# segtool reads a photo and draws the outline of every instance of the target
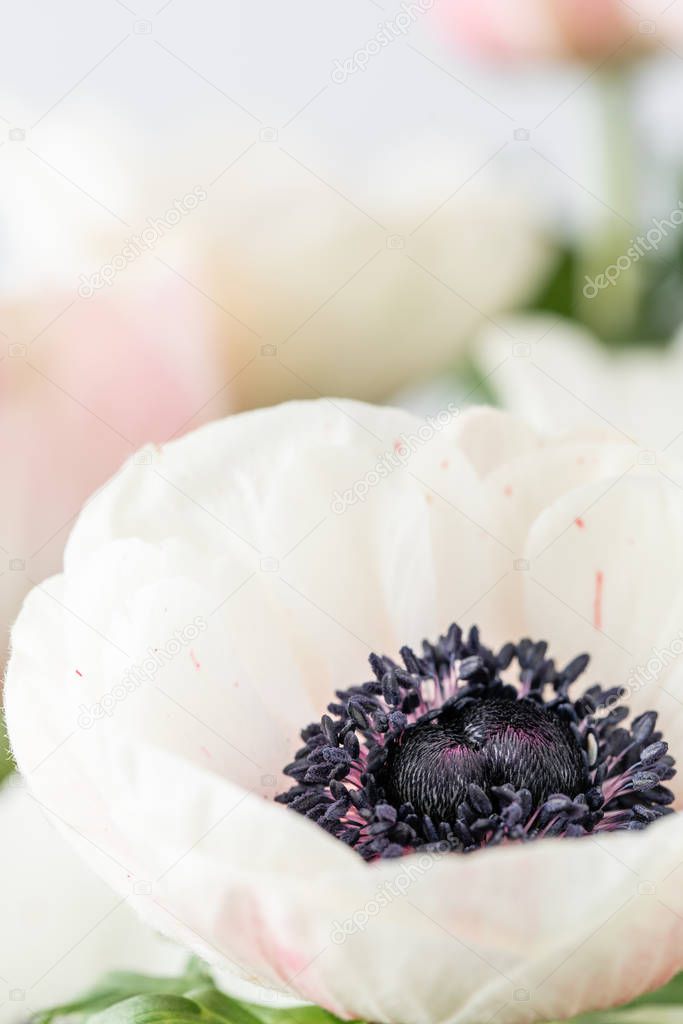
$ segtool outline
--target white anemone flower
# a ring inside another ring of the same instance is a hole
[[[429,423],[397,410],[323,399],[236,416],[134,457],[85,509],[67,546],[64,572],[31,592],[15,627],[6,693],[10,738],[31,792],[53,813],[83,856],[155,927],[223,970],[325,1007],[341,1017],[407,1024],[533,1024],[622,1003],[664,983],[683,967],[683,819],[675,812],[683,796],[671,762],[683,753],[681,598],[683,507],[680,470],[638,464],[638,449],[628,442],[548,441],[505,413],[450,408]],[[292,786],[292,775],[308,816],[273,799]]]
[[[487,328],[474,344],[474,356],[486,375],[490,387],[509,411],[521,415],[543,433],[557,434],[571,430],[586,430],[629,439],[654,453],[664,450],[669,457],[682,455],[683,419],[680,414],[680,394],[683,381],[683,331],[679,333],[666,348],[645,345],[610,351],[584,328],[568,321],[547,315],[511,317]]]

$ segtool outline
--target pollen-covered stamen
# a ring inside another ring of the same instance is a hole
[[[502,841],[525,840],[555,835],[580,836],[592,832],[642,828],[668,812],[673,796],[663,783],[675,775],[674,763],[656,726],[656,713],[647,711],[625,727],[629,709],[615,705],[623,695],[619,688],[592,687],[573,702],[568,692],[588,664],[588,657],[581,654],[560,671],[546,655],[548,645],[527,640],[505,646],[496,654],[481,644],[476,627],[465,637],[455,624],[434,645],[424,641],[421,656],[409,648],[401,649],[402,667],[387,657],[370,656],[374,679],[339,693],[320,721],[302,730],[304,745],[285,771],[297,784],[277,798],[355,848],[368,860],[441,845],[465,852]],[[520,668],[514,683],[505,678],[514,659]]]

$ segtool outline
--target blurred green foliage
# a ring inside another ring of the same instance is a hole
[[[634,345],[661,345],[668,342],[683,322],[683,231],[680,238],[671,236],[667,247],[644,256],[621,274],[615,284],[607,286],[593,301],[585,299],[582,292],[585,282],[585,267],[578,249],[561,246],[555,268],[530,306],[533,310],[554,313],[583,324],[609,346]],[[628,288],[628,301],[633,307],[631,314],[612,329],[609,316],[598,317],[598,306],[607,304],[615,311],[624,305],[626,285]],[[594,274],[604,271],[606,263],[594,268]]]

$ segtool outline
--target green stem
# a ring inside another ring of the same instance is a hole
[[[631,87],[631,66],[625,63],[598,73],[598,82],[602,103],[602,147],[604,167],[604,194],[609,205],[598,229],[587,238],[579,254],[577,275],[575,283],[575,315],[605,341],[621,343],[632,338],[638,317],[642,281],[637,259],[631,260],[628,255],[638,224],[638,170],[637,145]],[[611,267],[614,283],[585,292],[586,279],[597,280]]]

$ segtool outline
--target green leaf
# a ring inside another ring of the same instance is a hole
[[[8,736],[5,723],[4,716],[0,710],[0,782],[2,782],[8,775],[12,773],[15,767],[10,748]]]
[[[286,1009],[276,1009],[260,1006],[250,1006],[250,1010],[257,1015],[264,1024],[339,1024],[339,1019],[321,1008],[316,1006],[302,1006]]]
[[[103,978],[98,985],[81,998],[38,1014],[31,1024],[50,1024],[57,1021],[69,1021],[73,1024],[341,1024],[336,1018],[322,1009],[312,1006],[283,1009],[246,1004],[229,996],[217,989],[208,970],[199,960],[192,959],[182,976],[174,978],[154,977],[128,972],[114,972]]]
[[[193,990],[187,993],[187,998],[196,1001],[203,1008],[213,1013],[221,1020],[229,1021],[233,1024],[258,1024],[262,1017],[255,1015],[258,1007],[248,1008],[243,1004],[221,992],[212,984],[202,988]]]
[[[569,1024],[680,1024],[683,1019],[683,1007],[671,1006],[653,1006],[648,1008],[612,1010],[588,1015],[577,1018]]]
[[[125,999],[90,1017],[91,1024],[195,1024],[199,1021],[218,1022],[223,1019],[204,1010],[198,1003],[181,996],[157,994],[159,995],[140,995]]]
[[[188,991],[203,985],[213,985],[210,974],[200,960],[193,958],[188,963],[185,973],[179,977],[158,977],[139,974],[132,972],[112,972],[103,977],[96,987],[78,999],[40,1013],[33,1018],[35,1024],[48,1024],[56,1018],[72,1017],[84,1021],[90,1021],[101,1011],[135,996],[146,995],[185,995]]]
[[[632,1005],[634,1007],[664,1005],[668,1005],[683,1006],[683,974],[680,974],[665,986],[636,1000]],[[681,1019],[683,1020],[683,1010]]]
[[[192,991],[183,996],[171,995],[140,995],[123,1000],[88,1018],[89,1024],[261,1024],[267,1019],[260,1014],[262,1007],[248,1007],[221,992],[213,986],[206,986]],[[325,1024],[330,1021],[339,1022],[324,1011],[311,1008],[271,1011],[281,1024]]]
[[[198,960],[193,958],[182,975],[174,978],[146,976],[130,972],[117,972],[107,975],[94,989],[79,999],[36,1015],[31,1024],[49,1024],[66,1021],[70,1024],[340,1024],[337,1018],[319,1007],[304,1006],[285,1009],[244,1003],[229,996],[217,989],[207,968]],[[595,1012],[576,1018],[572,1024],[683,1024],[683,974],[657,992],[642,997],[626,1008]]]
[[[542,285],[537,295],[530,305],[532,309],[536,311],[553,313],[570,319],[575,317],[575,285],[577,272],[577,255],[574,250],[569,247],[564,246],[559,248],[555,262],[549,275]]]

